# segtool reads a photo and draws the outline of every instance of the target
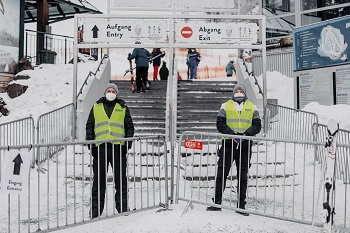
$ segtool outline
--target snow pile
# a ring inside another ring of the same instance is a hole
[[[59,65],[43,64],[33,70],[25,70],[17,74],[20,75],[27,75],[31,77],[27,80],[19,80],[10,82],[28,86],[28,88],[25,93],[13,99],[9,98],[8,93],[0,93],[0,97],[7,103],[7,107],[10,113],[7,117],[4,116],[0,117],[0,124],[6,122],[27,117],[33,117],[35,121],[42,114],[64,106],[73,102],[73,64]],[[90,62],[86,63],[80,63],[78,67],[78,83],[77,85],[78,91],[90,71],[96,71],[99,62]]]

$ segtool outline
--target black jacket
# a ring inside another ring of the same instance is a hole
[[[168,80],[169,72],[168,67],[167,69],[166,65],[163,64],[161,68],[160,69],[159,73],[161,81],[162,80]]]
[[[163,54],[164,55],[158,57],[154,59],[153,60],[153,66],[160,66],[161,62],[161,58],[165,56],[165,54]],[[162,54],[162,52],[161,53],[160,48],[157,48],[155,52],[154,49],[151,54],[152,54],[152,58],[156,57],[158,55]]]
[[[222,112],[225,110],[221,109],[217,117],[217,129],[220,133],[224,134],[237,135],[254,136],[260,132],[261,128],[261,120],[259,116],[259,114],[257,110],[254,111],[252,122],[252,126],[246,130],[243,134],[237,133],[236,133],[227,125],[226,120],[225,113]],[[242,150],[247,150],[249,145],[249,141],[245,139],[242,143]],[[226,140],[227,143],[229,143],[233,140]],[[252,142],[250,142],[250,146],[252,146]]]
[[[107,101],[105,97],[101,97],[96,103],[103,103],[104,108],[107,115],[110,119],[110,117],[116,104],[117,103],[118,103],[123,107],[121,108],[126,108],[126,110],[124,122],[125,134],[125,138],[132,137],[133,137],[134,133],[134,125],[128,108],[123,100],[117,98],[113,101]],[[94,132],[95,122],[93,110],[92,106],[86,125],[86,140],[95,140],[95,134]]]

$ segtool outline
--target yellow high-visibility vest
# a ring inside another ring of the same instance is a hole
[[[242,109],[240,114],[239,115],[238,110],[234,101],[232,100],[228,100],[225,105],[226,119],[226,124],[234,131],[239,133],[243,133],[249,128],[252,126],[252,120],[254,112],[254,105],[251,101],[247,100],[245,101]]]
[[[125,138],[124,120],[125,118],[126,108],[122,108],[118,102],[114,108],[110,118],[108,118],[104,108],[103,103],[94,104],[93,110],[95,122],[95,126],[94,130],[95,136],[95,140],[104,140],[121,138]],[[113,144],[120,144],[120,141],[117,141]],[[102,143],[96,143],[96,147],[97,146]],[[123,140],[122,145],[126,144]]]

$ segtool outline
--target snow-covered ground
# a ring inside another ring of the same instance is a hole
[[[181,232],[298,232],[315,232],[320,230],[318,228],[306,225],[289,222],[253,215],[249,217],[244,217],[229,210],[224,210],[221,212],[206,212],[203,205],[195,204],[193,210],[191,209],[181,217],[181,215],[186,203],[181,201],[179,204],[170,206],[171,211],[159,212],[157,213],[154,209],[115,218],[100,221],[62,230],[62,232]],[[0,96],[8,103],[8,107],[11,112],[9,116],[0,118],[1,123],[29,116],[36,117],[41,114],[55,109],[72,102],[72,79],[73,65],[42,65],[32,71],[24,71],[23,74],[27,74],[33,77],[26,81],[20,81],[21,83],[29,86],[28,90],[21,96],[14,99],[7,98],[7,94],[0,94]],[[268,86],[268,98],[277,98],[280,105],[293,106],[293,83],[291,78],[284,76],[277,72],[267,72]],[[346,117],[350,115],[350,106],[346,105],[328,106],[322,106],[315,103],[311,103],[304,108],[304,110],[315,112],[319,117],[321,123],[326,124],[331,117],[340,123],[340,127],[346,129],[350,129],[350,119]],[[97,67],[98,63],[79,64],[79,73],[78,88],[82,82],[90,69],[95,70],[93,66]],[[7,206],[7,196],[1,193],[1,206]],[[1,219],[6,219],[6,212],[1,211]],[[85,192],[87,204],[88,202],[89,192],[87,188]],[[85,162],[90,159],[87,156]]]

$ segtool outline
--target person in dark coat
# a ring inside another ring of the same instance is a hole
[[[158,80],[158,72],[161,61],[161,57],[162,59],[165,55],[165,53],[160,51],[160,48],[153,48],[153,50],[151,54],[152,54],[152,58],[154,58],[152,62],[153,62],[154,71],[153,74],[153,80]],[[156,58],[154,57],[159,56]]]
[[[166,67],[166,63],[167,62],[163,61],[162,68],[161,66],[159,73],[161,81],[162,80],[168,80],[169,72],[168,68]]]
[[[197,67],[200,61],[201,61],[201,57],[200,53],[197,52],[195,48],[189,48],[188,51],[187,59],[186,63],[188,67],[190,74],[190,79],[196,79],[196,77]]]
[[[226,67],[226,71],[227,77],[232,77],[234,71],[235,74],[236,72],[236,68],[235,70],[234,63],[235,63],[233,59],[231,59],[228,63]]]
[[[110,163],[113,169],[115,185],[115,204],[116,208],[119,213],[128,211],[127,188],[127,178],[126,173],[127,165],[126,156],[127,150],[131,148],[131,141],[117,141],[112,143],[90,144],[88,146],[93,157],[93,173],[94,175],[92,191],[92,206],[90,215],[92,219],[101,215],[103,211],[106,189],[106,168]],[[124,138],[133,137],[134,133],[134,125],[128,108],[123,100],[117,97],[118,92],[118,88],[114,83],[110,83],[105,87],[104,97],[102,97],[95,103],[90,112],[86,125],[86,140],[102,140]]]
[[[135,48],[132,53],[131,55],[129,52],[128,59],[129,60],[135,59],[136,67],[136,88],[137,86],[136,92],[139,93],[140,91],[145,92],[146,90],[147,85],[148,81],[148,76],[149,60],[152,56],[150,52],[147,50],[143,48]]]
[[[240,209],[245,209],[246,201],[247,177],[250,164],[252,141],[238,138],[234,139],[230,138],[223,138],[221,147],[219,151],[219,155],[217,175],[215,187],[215,197],[213,200],[215,204],[222,204],[222,195],[226,186],[226,180],[233,162],[235,161],[237,172],[237,189],[238,199],[237,207]],[[254,136],[260,132],[261,128],[261,120],[256,107],[246,96],[246,90],[243,85],[237,84],[233,90],[233,97],[222,105],[217,116],[217,130],[222,134],[235,135]],[[220,211],[221,208],[212,206],[207,207],[207,211]],[[238,210],[237,212],[245,215],[249,215]]]

